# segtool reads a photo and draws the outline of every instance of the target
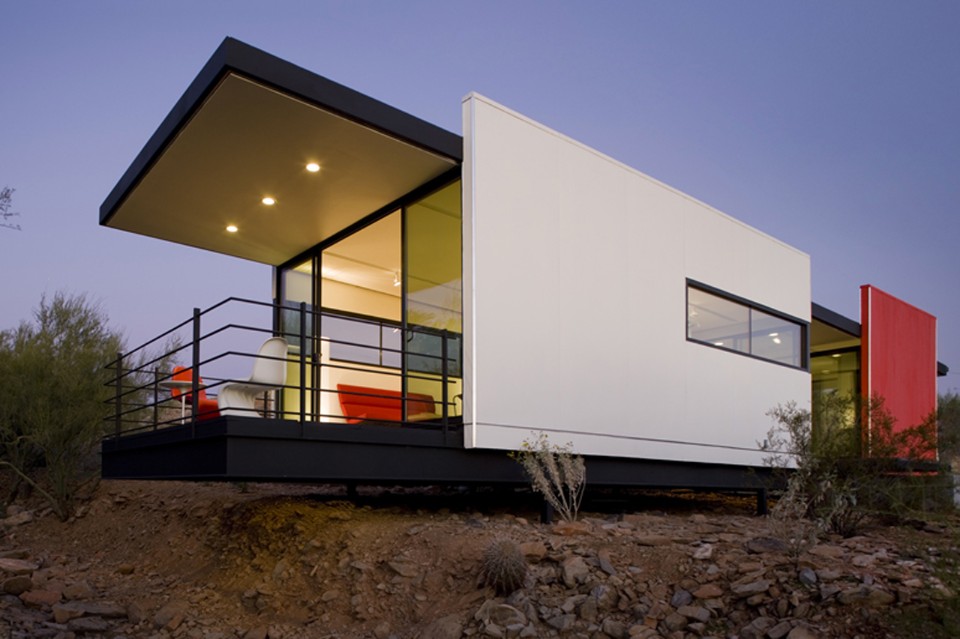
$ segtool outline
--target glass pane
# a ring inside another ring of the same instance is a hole
[[[327,248],[321,255],[322,274],[321,291],[323,308],[347,311],[354,314],[387,319],[399,322],[401,317],[401,215],[397,211]]]
[[[693,287],[688,287],[688,337],[717,346],[746,353],[750,353],[749,338],[749,309],[745,306]]]
[[[407,293],[407,324],[448,330],[458,333],[462,332],[461,190],[461,184],[459,180],[406,208],[407,264],[406,281]]]
[[[401,329],[396,326],[385,326],[381,326],[382,354],[382,365],[385,366],[400,369],[402,360],[402,336]]]
[[[802,353],[801,326],[795,323],[754,309],[751,313],[752,345],[752,354],[758,357],[798,367],[802,366]]]
[[[426,331],[411,329],[408,334],[407,351],[408,355],[407,364],[409,372],[436,374],[442,374],[443,361],[442,356],[443,338],[440,334]],[[461,377],[460,353],[461,349],[461,335],[447,334],[447,375],[451,377]]]
[[[313,298],[313,260],[307,260],[292,268],[284,270],[282,274],[282,286],[283,290],[281,304],[283,308],[281,315],[281,330],[289,343],[299,345],[300,321],[299,306],[301,302],[306,302],[308,311],[312,310]],[[311,321],[309,313],[305,327],[307,336],[311,336]]]
[[[323,336],[328,339],[327,343],[331,359],[336,360],[375,365],[380,365],[380,338],[381,334],[380,325],[336,316],[330,316],[325,314],[322,319]]]

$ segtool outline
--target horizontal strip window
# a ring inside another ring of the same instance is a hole
[[[687,340],[744,354],[783,365],[802,369],[806,369],[806,337],[807,327],[805,323],[744,300],[705,286],[687,282]]]

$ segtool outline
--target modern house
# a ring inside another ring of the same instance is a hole
[[[936,406],[936,319],[872,287],[863,287],[862,324],[811,303],[809,256],[664,184],[478,94],[464,98],[461,137],[233,39],[225,39],[101,206],[100,224],[273,266],[275,298],[263,334],[285,337],[285,377],[248,414],[187,412],[183,398],[242,375],[214,373],[224,354],[206,346],[222,334],[197,310],[184,327],[192,331],[179,362],[200,373],[181,395],[180,413],[163,425],[165,370],[157,370],[152,393],[142,381],[145,369],[117,367],[116,435],[103,440],[103,476],[187,479],[400,482],[515,482],[523,478],[506,455],[540,432],[586,456],[591,484],[761,490],[764,452],[759,449],[770,426],[769,409],[788,400],[809,407],[812,393],[868,391],[885,394],[897,416],[911,424]]]

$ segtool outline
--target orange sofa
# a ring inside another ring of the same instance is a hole
[[[401,422],[403,413],[402,408],[403,397],[400,391],[344,384],[337,384],[339,401],[343,415],[350,424],[365,421],[386,421]],[[407,421],[417,421],[441,417],[436,413],[435,401],[431,395],[416,393],[407,393]]]

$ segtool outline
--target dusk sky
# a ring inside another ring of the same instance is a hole
[[[22,232],[0,228],[0,267],[3,273],[0,330],[27,318],[43,294],[65,291],[91,294],[134,346],[187,318],[194,306],[205,307],[231,295],[268,300],[272,287],[269,267],[102,227],[98,224],[100,204],[224,37],[236,38],[454,132],[461,133],[461,98],[474,90],[687,193],[811,255],[813,300],[852,319],[859,319],[859,285],[869,283],[938,316],[939,359],[952,368],[939,390],[960,391],[960,3],[955,0],[752,2],[529,2],[115,1],[0,1],[0,186],[11,186]]]

